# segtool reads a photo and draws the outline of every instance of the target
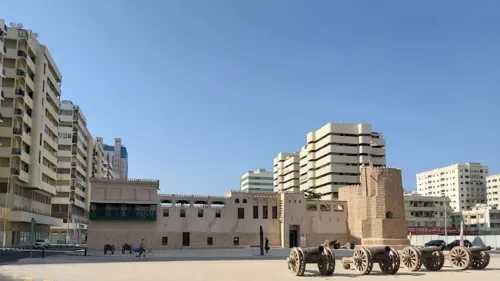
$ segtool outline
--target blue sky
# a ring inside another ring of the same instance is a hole
[[[239,177],[246,171],[261,168],[271,169],[273,157],[280,151],[296,151],[304,144],[307,133],[319,128],[328,122],[371,123],[375,131],[382,131],[387,141],[387,165],[402,168],[405,188],[415,189],[415,173],[457,162],[470,161],[490,165],[490,173],[500,173],[498,141],[500,137],[500,32],[500,1],[254,1],[176,1],[158,0],[129,1],[107,0],[65,1],[61,0],[33,1],[1,1],[0,18],[20,23],[40,34],[39,39],[48,46],[63,75],[63,99],[72,100],[84,109],[93,136],[101,136],[110,144],[114,137],[121,137],[129,152],[129,176],[160,179],[162,192],[169,193],[222,194],[231,189],[239,189]]]

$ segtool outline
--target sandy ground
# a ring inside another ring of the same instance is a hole
[[[124,256],[106,257],[51,257],[44,260],[37,259],[29,260],[22,260],[17,263],[0,267],[0,271],[6,272],[20,276],[27,276],[42,280],[63,281],[92,281],[115,280],[119,281],[158,280],[221,281],[240,281],[295,280],[302,277],[295,277],[288,270],[284,259],[278,256],[267,259],[260,259],[250,256],[248,260],[232,260],[229,256],[224,260],[195,260],[173,261],[165,258],[161,261],[155,260],[151,261],[139,260]],[[353,270],[343,270],[341,263],[337,260],[335,274],[329,277],[322,277],[317,275],[317,266],[313,264],[308,264],[305,278],[309,277],[315,280],[349,280],[354,277],[373,281],[390,279],[405,280],[414,280],[425,277],[443,281],[500,280],[500,255],[492,254],[490,265],[485,270],[477,271],[472,270],[462,271],[457,271],[452,268],[447,260],[444,268],[438,272],[427,272],[423,269],[418,272],[408,272],[402,268],[397,274],[392,276],[382,275],[376,264],[370,276],[360,276]]]

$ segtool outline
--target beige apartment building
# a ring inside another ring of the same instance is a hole
[[[450,204],[451,200],[447,197],[425,196],[419,194],[415,192],[408,192],[404,194],[405,213],[405,217],[409,227],[444,227],[446,223],[447,228],[452,227],[453,223],[451,216],[453,210]]]
[[[338,198],[338,190],[341,186],[360,184],[360,166],[365,165],[372,164],[376,167],[385,166],[386,162],[385,151],[385,141],[380,132],[373,132],[371,124],[362,124],[328,123],[316,131],[307,134],[307,144],[303,146],[300,152],[300,190],[314,190],[326,199],[334,199]]]
[[[486,234],[491,233],[496,234],[500,233],[500,210],[495,207],[489,206],[485,204],[478,204],[470,210],[459,212],[453,213],[452,216],[454,223],[457,227],[460,226],[460,221],[463,221],[464,226],[464,230],[469,231],[476,232],[480,234]]]
[[[165,194],[158,194],[159,182],[150,180],[92,180],[92,188],[90,214],[88,233],[88,248],[101,250],[104,244],[114,244],[118,249],[125,243],[136,245],[145,237],[148,248],[156,249],[179,248],[222,248],[245,247],[259,245],[259,231],[261,226],[272,247],[312,246],[321,244],[326,240],[338,240],[342,245],[348,241],[361,241],[368,244],[383,243],[390,245],[407,244],[403,204],[403,194],[400,169],[378,168],[371,166],[363,169],[364,177],[370,180],[355,186],[344,187],[340,200],[306,200],[303,192],[250,192],[232,191],[224,196],[208,196]],[[373,227],[361,227],[366,224]]]
[[[50,226],[59,225],[63,220],[51,217],[51,208],[52,198],[56,193],[57,171],[58,130],[61,90],[60,85],[62,77],[47,47],[38,43],[37,34],[23,28],[22,24],[11,23],[3,37],[3,44],[6,50],[3,60],[3,67],[5,71],[5,77],[2,82],[2,90],[5,98],[0,109],[4,120],[0,125],[0,205],[10,210],[1,231],[5,228],[6,239],[2,242],[2,246],[18,245],[28,243],[31,219],[36,221],[36,237],[48,237]]]
[[[451,165],[416,174],[417,184],[417,193],[430,196],[448,196],[451,200],[451,205],[454,211],[458,212],[472,209],[477,204],[485,204],[487,199],[486,188],[486,178],[488,174],[488,167],[479,163],[469,162],[464,163],[454,163]]]
[[[487,205],[491,206],[496,207],[500,206],[500,174],[495,174],[497,175],[493,175],[486,177],[486,183],[487,201]]]
[[[93,148],[92,137],[87,127],[87,122],[81,108],[70,101],[64,100],[61,104],[59,123],[58,154],[58,179],[56,188],[57,194],[52,200],[52,216],[59,218],[63,220],[63,224],[59,226],[55,226],[51,227],[51,236],[52,242],[63,241],[67,243],[79,243],[83,240],[86,233],[88,216],[90,191],[91,191],[90,179],[92,174],[92,158]]]
[[[273,184],[275,192],[296,192],[300,191],[300,161],[299,152],[293,153],[280,153],[274,158],[273,163]]]
[[[106,156],[104,149],[104,143],[102,137],[98,137],[93,140],[93,149],[92,172],[92,178],[99,179],[118,179],[119,177],[112,165],[112,163],[108,162],[105,156]]]

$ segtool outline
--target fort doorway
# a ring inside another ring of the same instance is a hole
[[[190,232],[183,232],[182,246],[186,246],[186,247],[190,246]]]
[[[290,225],[289,234],[289,246],[290,248],[297,247],[300,245],[299,242],[300,235],[299,229],[300,231],[300,227],[297,225]]]

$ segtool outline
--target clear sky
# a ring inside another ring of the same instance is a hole
[[[402,168],[405,188],[415,189],[415,173],[457,162],[480,162],[490,166],[489,173],[500,173],[500,1],[324,1],[260,0],[244,1],[92,0],[80,1],[48,0],[44,1],[0,0],[0,18],[20,23],[38,33],[42,43],[48,46],[63,76],[63,97],[81,105],[93,136],[102,136],[107,143],[113,143],[113,137],[121,137],[129,152],[129,176],[160,179],[162,192],[169,193],[222,194],[231,189],[238,189],[241,173],[259,168],[272,169],[272,160],[278,152],[297,151],[305,142],[306,134],[330,122],[371,123],[374,130],[383,132],[387,142],[387,165]]]

